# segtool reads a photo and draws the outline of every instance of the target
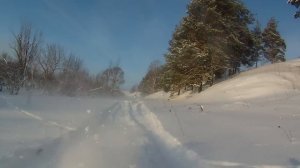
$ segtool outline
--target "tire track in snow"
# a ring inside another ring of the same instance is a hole
[[[128,106],[129,110],[129,114],[131,118],[145,133],[145,135],[149,141],[149,145],[152,152],[159,155],[160,157],[150,158],[154,156],[147,155],[144,157],[149,157],[148,160],[155,159],[159,159],[154,161],[161,163],[156,165],[152,165],[149,167],[162,167],[160,168],[167,167],[178,168],[187,167],[191,168],[202,167],[209,167],[204,165],[205,164],[196,153],[183,147],[180,142],[164,129],[161,123],[155,114],[150,111],[143,102],[125,102],[125,106]]]
[[[174,137],[168,132],[164,129],[161,123],[155,114],[148,109],[146,105],[142,102],[127,102],[130,109],[129,114],[133,121],[145,131],[146,135],[149,139],[149,141],[153,143],[154,150],[159,151],[159,156],[161,156],[162,160],[166,160],[168,162],[167,165],[163,165],[162,167],[169,167],[176,168],[187,167],[191,168],[195,167],[216,168],[232,167],[257,168],[283,168],[287,166],[275,165],[251,165],[242,163],[226,161],[205,160],[201,159],[199,155],[195,152],[187,149]]]
[[[33,147],[23,148],[17,149],[12,156],[0,158],[0,168],[43,168],[45,167],[50,168],[75,168],[81,165],[71,166],[61,166],[60,162],[64,154],[71,157],[75,154],[71,151],[67,151],[71,148],[74,148],[74,144],[76,147],[83,145],[84,139],[86,139],[84,132],[87,124],[96,125],[100,126],[108,121],[109,123],[109,117],[120,110],[120,103],[114,103],[113,105],[104,110],[100,110],[103,112],[96,113],[91,117],[93,120],[87,122],[78,128],[74,131],[69,131],[65,134],[57,138],[52,141],[46,142],[41,145],[37,147]],[[43,118],[40,117],[29,112],[23,110],[24,115],[34,118],[38,121],[43,121]],[[70,163],[73,163],[79,160],[79,158],[74,159],[73,157]],[[81,158],[82,156],[82,150],[76,151]],[[84,168],[89,168],[88,166]]]
[[[57,127],[61,129],[64,129],[68,131],[74,131],[77,129],[75,128],[61,124],[58,123],[54,121],[48,120],[45,119],[40,116],[37,115],[30,112],[26,111],[22,109],[21,109],[8,101],[5,97],[1,96],[0,98],[4,99],[8,107],[10,107],[14,109],[18,112],[38,121],[41,122],[46,125],[51,126]]]
[[[60,124],[54,121],[47,120],[37,115],[21,109],[20,110],[17,106],[16,109],[17,110],[23,114],[29,117],[31,117],[31,118],[39,121],[46,125],[57,127],[61,129],[64,129],[68,131],[74,131],[78,129],[72,127]]]
[[[120,167],[118,163],[121,159],[122,163],[132,162],[132,164],[122,164],[122,167],[127,167],[144,168],[165,168],[169,167],[174,168],[181,168],[186,167],[190,168],[209,167],[235,167],[258,168],[264,168],[268,167],[277,168],[281,168],[281,166],[272,166],[264,165],[253,166],[245,164],[223,161],[214,161],[202,160],[199,155],[192,151],[185,148],[178,140],[165,130],[162,124],[154,113],[150,111],[142,101],[138,102],[124,101],[115,104],[106,111],[102,113],[96,113],[86,124],[62,138],[55,141],[49,145],[43,147],[44,151],[42,155],[45,161],[39,162],[40,156],[36,157],[36,152],[32,152],[32,159],[29,155],[28,163],[36,164],[36,166],[26,166],[29,168],[40,168],[44,164],[51,161],[54,163],[49,163],[50,167],[63,168],[71,168],[81,166],[87,168],[92,168],[101,167],[102,161],[106,161],[105,159],[118,153],[123,153],[122,158],[114,158],[102,167]],[[113,143],[118,142],[126,144],[123,138],[128,138],[128,141],[133,141],[140,138],[145,140],[140,145],[126,147],[124,151],[120,150],[119,145]],[[95,143],[92,136],[86,137],[82,133],[87,125],[90,127],[89,134],[97,133],[100,137],[100,143]],[[122,128],[113,128],[118,125],[127,126],[131,134],[124,136],[118,135],[122,133]],[[24,165],[21,160],[17,158],[17,160],[10,160],[17,165]],[[101,130],[101,124],[107,124],[107,129]],[[40,119],[35,115],[27,112],[28,116],[33,115],[32,118]],[[61,156],[58,156],[56,149],[62,152]],[[130,161],[124,161],[123,156]],[[120,140],[113,141],[113,138],[117,138]],[[110,134],[101,134],[104,131]],[[100,149],[99,145],[105,147]],[[106,153],[112,151],[111,155]],[[27,159],[28,157],[24,155],[24,159]],[[15,166],[6,166],[10,168]],[[107,135],[106,138],[101,136]],[[132,148],[137,149],[132,151]],[[52,154],[52,149],[54,149]]]

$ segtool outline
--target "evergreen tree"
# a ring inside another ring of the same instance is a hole
[[[225,27],[226,27],[226,18],[223,14],[218,8],[220,7],[217,1],[201,0],[193,0],[188,8],[188,16],[185,21],[191,30],[190,39],[195,44],[193,45],[198,48],[193,49],[196,61],[191,61],[194,63],[198,63],[198,65],[193,64],[195,66],[193,74],[195,74],[194,78],[199,78],[199,73],[202,74],[198,83],[191,83],[193,84],[197,84],[201,86],[203,82],[211,81],[210,82],[212,86],[213,83],[215,72],[221,69],[228,67],[229,63],[229,56],[226,50],[227,43]]]
[[[253,23],[254,19],[251,13],[244,5],[241,1],[237,0],[225,0],[223,1],[217,1],[218,6],[217,11],[221,11],[221,15],[225,18],[224,30],[225,37],[227,40],[227,48],[226,52],[229,57],[229,64],[230,62],[229,68],[235,73],[238,71],[241,65],[245,65],[250,66],[253,64],[253,60],[252,53],[254,45],[254,41],[250,28],[249,30],[249,25]]]
[[[268,23],[266,28],[265,29],[262,34],[263,40],[264,50],[264,54],[265,58],[271,62],[271,63],[275,63],[281,61],[285,61],[285,57],[286,45],[284,39],[281,38],[280,34],[277,30],[277,23],[275,19],[276,18],[271,18]]]
[[[165,56],[166,60],[165,83],[173,91],[177,90],[179,94],[182,87],[193,85],[198,85],[201,92],[203,82],[213,84],[215,76],[221,72],[223,72],[227,69],[231,68],[235,71],[242,65],[251,65],[253,61],[253,57],[254,39],[251,32],[247,26],[253,22],[252,13],[238,0],[225,0],[221,1],[201,0],[192,0],[188,7],[187,16],[183,18],[180,24],[176,29],[170,42],[169,52]]]
[[[258,62],[262,60],[263,50],[262,36],[262,32],[261,27],[259,22],[257,21],[253,31],[252,32],[254,40],[253,55],[253,60],[255,63],[255,67],[259,66],[258,65]]]

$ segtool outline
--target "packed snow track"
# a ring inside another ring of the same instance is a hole
[[[14,157],[2,159],[1,163],[5,168],[9,168],[13,167],[18,168],[78,168],[97,168],[101,167],[106,168],[110,167],[147,168],[163,168],[170,167],[174,168],[191,167],[202,167],[203,163],[195,152],[185,149],[177,139],[173,137],[165,130],[155,114],[150,111],[142,101],[120,101],[107,110],[96,114],[89,119],[83,126],[74,131],[72,131],[53,141],[38,148],[20,150],[15,152]]]

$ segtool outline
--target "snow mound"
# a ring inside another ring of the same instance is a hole
[[[282,97],[283,95],[287,97],[294,93],[299,92],[300,88],[300,83],[297,81],[300,81],[300,60],[299,60],[288,61],[290,62],[279,63],[268,65],[255,69],[250,70],[242,73],[232,78],[214,85],[206,90],[199,94],[191,94],[190,92],[186,92],[180,95],[172,98],[176,100],[185,99],[190,99],[191,101],[212,102],[224,102],[242,100],[247,100],[261,98],[276,98],[277,96]],[[146,99],[169,99],[169,93],[161,92],[157,92],[146,97]]]
[[[141,97],[141,92],[136,92],[122,91],[125,96],[129,98],[137,98]]]
[[[149,95],[144,98],[146,99],[168,99],[170,96],[170,94],[166,92],[162,91],[160,91]]]
[[[289,62],[273,64],[274,65],[267,65],[263,67],[244,72],[233,78],[215,85],[200,94],[193,97],[192,99],[210,100],[223,101],[231,101],[252,99],[263,98],[269,98],[278,96],[282,97],[282,95],[288,96],[293,93],[300,91],[300,83],[298,82],[300,79],[300,60],[295,60]]]

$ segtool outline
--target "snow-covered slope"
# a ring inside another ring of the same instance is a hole
[[[294,93],[299,91],[300,87],[300,60],[296,60],[290,62],[280,63],[269,65],[242,73],[236,77],[232,79],[220,83],[208,89],[200,95],[197,96],[193,99],[211,100],[213,99],[221,101],[227,100],[232,101],[238,100],[274,97],[277,95],[282,95],[284,94],[288,96],[290,93]]]
[[[141,97],[141,92],[136,92],[122,91],[124,95],[128,97],[129,98],[137,98]]]
[[[171,94],[161,91],[154,93],[145,97],[145,99],[168,99],[170,95]]]
[[[170,100],[162,98],[157,100],[158,95],[156,93],[156,99],[146,99],[146,103],[151,110],[157,112],[156,114],[167,130],[189,149],[193,150],[203,159],[214,165],[222,167],[289,167],[293,168],[300,167],[300,91],[300,61],[297,60],[284,63],[269,65],[256,69],[245,72],[233,78],[217,84],[211,87],[199,94],[184,94],[178,97]]]
[[[268,65],[255,69],[244,72],[232,78],[214,85],[201,93],[202,94],[193,94],[185,93],[173,99],[180,99],[185,98],[190,99],[196,101],[196,100],[208,102],[225,101],[234,101],[238,100],[251,99],[273,97],[284,94],[287,96],[296,92],[299,92],[300,88],[300,60],[296,60],[287,62]],[[147,96],[148,99],[166,99],[168,94],[163,92],[160,92]]]

